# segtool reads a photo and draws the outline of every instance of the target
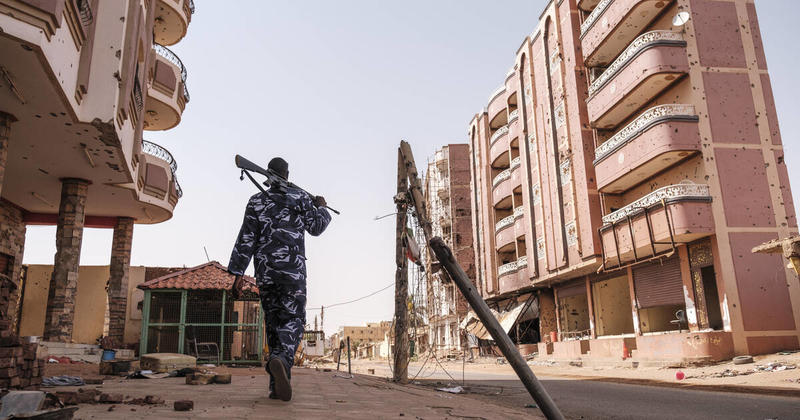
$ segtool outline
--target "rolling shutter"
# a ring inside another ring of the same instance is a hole
[[[586,295],[586,286],[584,281],[577,282],[558,287],[557,290],[557,294],[559,299],[580,295]]]
[[[681,305],[685,304],[679,257],[674,256],[661,262],[646,263],[634,268],[633,273],[636,300],[640,309],[666,305]]]

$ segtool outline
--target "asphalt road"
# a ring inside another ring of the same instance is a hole
[[[570,419],[757,419],[800,419],[800,398],[780,397],[724,392],[714,392],[664,387],[623,384],[595,381],[540,377],[544,386],[566,417]],[[478,379],[465,381],[471,397],[511,407],[520,408],[532,403],[532,399],[519,380]],[[420,382],[431,385],[437,381],[429,378]]]

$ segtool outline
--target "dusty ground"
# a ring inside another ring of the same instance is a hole
[[[415,418],[421,419],[458,418],[511,419],[540,418],[540,412],[534,408],[513,409],[475,400],[464,396],[445,393],[421,386],[399,386],[379,378],[357,375],[353,378],[322,369],[298,368],[293,370],[294,399],[289,403],[267,399],[267,377],[261,368],[219,368],[216,372],[230,371],[234,375],[231,385],[185,385],[185,378],[139,379],[107,378],[102,385],[88,385],[81,388],[96,388],[106,393],[119,393],[124,395],[126,400],[154,395],[164,398],[166,404],[156,405],[105,404],[81,404],[75,417],[79,419],[99,419],[130,418],[134,419],[187,418],[215,418],[238,419],[259,418],[338,419]],[[186,399],[193,400],[195,405],[192,412],[177,412],[173,410],[173,401]],[[62,372],[75,374],[81,369],[88,373],[90,364],[76,369],[72,366],[60,368]],[[74,391],[81,387],[59,387],[48,391]]]
[[[621,361],[618,366],[586,367],[578,367],[563,363],[552,364],[546,361],[532,360],[529,365],[537,376],[556,378],[588,379],[627,383],[636,383],[656,385],[707,387],[723,391],[739,391],[769,394],[800,396],[800,353],[785,355],[775,354],[755,357],[753,364],[735,365],[730,361],[710,366],[698,367],[670,368],[646,367],[631,368],[629,362],[626,366]],[[515,374],[509,365],[497,363],[496,359],[483,358],[473,363],[462,363],[462,361],[436,361],[422,356],[421,360],[411,363],[409,369],[409,378],[416,376],[420,379],[437,379],[449,382],[463,380],[474,380],[505,379]],[[384,360],[353,360],[353,372],[388,378],[391,374],[388,362]],[[752,372],[758,365],[763,366],[769,363],[779,363],[788,366],[793,365],[797,368],[778,371],[760,371]],[[680,370],[686,377],[682,380],[676,379],[676,374]],[[335,368],[335,364],[323,364],[329,368]]]

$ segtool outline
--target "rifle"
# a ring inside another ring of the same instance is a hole
[[[244,180],[245,174],[261,192],[265,192],[265,190],[253,177],[250,172],[255,172],[265,176],[267,179],[263,184],[267,186],[275,185],[281,188],[292,187],[300,190],[314,197],[314,195],[283,178],[271,169],[265,169],[254,163],[239,155],[235,155],[235,164],[241,171],[240,180]],[[341,213],[327,205],[323,206],[338,215]]]

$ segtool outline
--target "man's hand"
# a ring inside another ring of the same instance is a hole
[[[242,294],[243,276],[236,276],[231,291],[232,296],[234,300],[238,300],[241,296]]]
[[[319,208],[327,206],[327,203],[324,197],[320,196],[315,196],[312,201],[315,206]]]

